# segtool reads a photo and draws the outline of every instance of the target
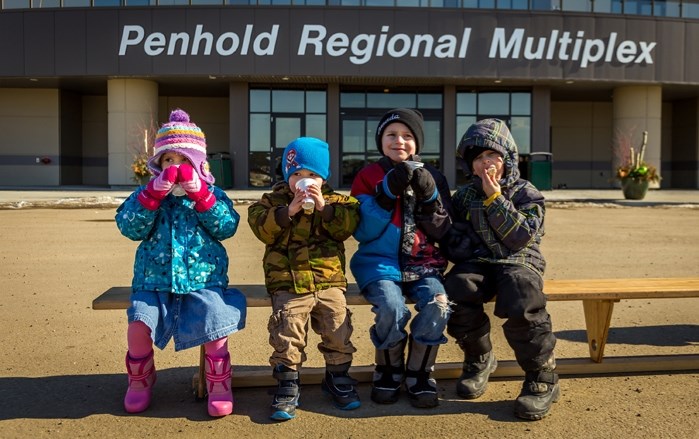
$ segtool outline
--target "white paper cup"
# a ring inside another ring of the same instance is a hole
[[[299,190],[303,192],[307,192],[309,187],[312,186],[317,185],[315,180],[311,178],[304,178],[297,181],[296,186],[297,190]],[[315,207],[315,203],[312,197],[305,197],[302,203],[302,207],[306,213],[312,212]]]
[[[418,168],[422,168],[424,165],[424,163],[416,161],[408,160],[407,160],[403,162],[408,165],[408,166],[410,170],[414,170]]]

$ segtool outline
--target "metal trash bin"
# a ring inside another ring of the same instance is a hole
[[[233,168],[231,159],[229,153],[213,153],[206,155],[209,163],[210,171],[213,175],[215,179],[215,185],[216,185],[223,189],[229,189],[233,187]]]
[[[548,152],[530,152],[527,163],[528,179],[538,190],[552,190],[552,153]]]

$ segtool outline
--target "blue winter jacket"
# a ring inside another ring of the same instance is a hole
[[[434,211],[425,212],[418,206],[411,190],[407,190],[397,197],[392,210],[388,212],[376,202],[376,186],[383,183],[384,176],[394,166],[387,157],[383,157],[378,161],[365,167],[358,173],[353,182],[351,192],[360,202],[360,222],[353,236],[360,243],[350,262],[350,268],[361,290],[376,280],[389,280],[397,282],[410,282],[430,276],[441,276],[447,266],[447,261],[436,244],[450,227],[450,212],[451,197],[446,178],[435,168],[428,164],[423,165],[434,178],[438,195]]]
[[[144,208],[136,198],[144,186],[138,189],[126,199],[118,209],[115,218],[118,228],[124,236],[135,241],[141,241],[136,252],[132,285],[133,291],[165,291],[177,294],[184,294],[204,288],[215,287],[226,288],[228,284],[228,257],[225,249],[220,241],[233,236],[236,232],[239,221],[239,214],[234,210],[233,203],[222,190],[214,186],[210,186],[209,190],[213,192],[218,201],[207,211],[200,213],[194,209],[194,202],[185,196],[177,197],[171,194],[165,198],[158,209],[154,211]]]

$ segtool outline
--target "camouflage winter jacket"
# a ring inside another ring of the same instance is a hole
[[[266,287],[270,294],[279,291],[289,291],[301,294],[319,291],[332,287],[346,288],[347,282],[345,275],[345,249],[343,241],[349,238],[355,230],[359,221],[359,202],[355,198],[338,194],[327,184],[323,184],[322,193],[327,205],[323,212],[314,211],[311,215],[300,212],[288,221],[286,217],[280,218],[279,213],[287,212],[288,205],[293,199],[293,195],[287,182],[280,182],[273,187],[273,191],[264,195],[260,200],[249,207],[248,222],[255,236],[266,245],[263,261]]]

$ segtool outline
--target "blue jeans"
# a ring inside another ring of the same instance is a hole
[[[377,350],[388,349],[395,346],[407,337],[406,326],[412,314],[406,305],[406,297],[414,303],[417,314],[411,323],[410,328],[411,335],[416,342],[427,345],[437,345],[446,343],[447,339],[444,335],[444,331],[451,312],[442,281],[437,277],[428,277],[415,281],[402,283],[388,280],[381,280],[373,282],[366,286],[362,292],[367,301],[372,304],[372,310],[375,314],[375,323],[370,329],[370,336]],[[444,301],[436,300],[438,295],[444,295]]]

